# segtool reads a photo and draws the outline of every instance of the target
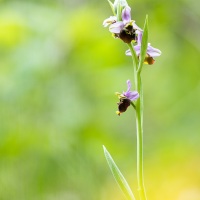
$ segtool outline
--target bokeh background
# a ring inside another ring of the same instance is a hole
[[[126,79],[133,80],[131,58],[124,55],[127,46],[119,40],[112,38],[107,28],[103,28],[102,24],[103,20],[112,14],[107,1],[85,0],[0,0],[0,200],[123,200],[124,196],[113,179],[103,155],[102,144],[106,146],[123,173],[137,197],[136,164],[136,137],[135,133],[134,112],[130,109],[120,117],[115,114],[118,100],[114,93],[126,90]],[[159,48],[162,52],[162,56],[156,59],[156,63],[152,66],[145,66],[143,72],[144,98],[144,132],[145,158],[144,171],[148,200],[200,200],[200,63],[200,2],[196,0],[161,1],[157,0],[130,0],[129,4],[132,8],[132,17],[140,27],[143,27],[145,15],[149,15],[149,40],[154,47]]]

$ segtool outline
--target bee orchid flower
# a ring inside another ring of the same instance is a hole
[[[121,19],[122,20],[118,21],[116,16],[112,16],[105,20],[104,19],[103,26],[106,27],[109,25],[109,31],[114,34],[114,35],[116,38],[120,38],[122,40],[126,43],[129,43],[134,40],[135,42],[136,38],[136,30],[142,30],[136,25],[134,20],[131,20],[131,9],[128,5],[124,7],[121,14]]]
[[[115,112],[120,116],[121,113],[125,112],[130,105],[132,101],[133,101],[139,98],[139,93],[136,91],[131,91],[131,84],[130,80],[127,80],[127,91],[122,93],[122,94],[117,92],[116,94],[118,97],[120,101],[118,104],[117,102],[118,106],[118,111]]]
[[[149,42],[147,48],[147,52],[144,62],[145,64],[149,64],[150,65],[154,63],[155,62],[154,57],[157,57],[161,55],[161,51],[160,50],[153,47],[152,47],[150,43]],[[138,56],[139,58],[141,49],[142,37],[142,33],[143,35],[142,31],[138,30],[136,31],[137,37],[137,45],[134,46],[135,51],[137,56]],[[131,53],[130,49],[128,50],[127,50],[125,54],[128,56],[132,56]]]

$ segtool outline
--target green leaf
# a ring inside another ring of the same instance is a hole
[[[116,181],[123,192],[128,200],[135,200],[135,198],[126,180],[115,163],[113,159],[110,154],[105,147],[106,146],[103,146],[104,152],[104,154],[105,156],[110,169]]]
[[[141,46],[140,58],[138,71],[141,72],[144,62],[146,55],[148,43],[148,16],[146,16],[145,22],[144,26],[142,39]]]

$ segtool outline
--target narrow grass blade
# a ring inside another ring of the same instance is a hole
[[[144,27],[143,32],[141,47],[140,58],[138,71],[141,72],[142,68],[146,55],[148,44],[148,16],[146,16]]]
[[[135,200],[135,198],[127,182],[117,166],[114,161],[110,154],[105,147],[104,145],[103,147],[105,156],[110,169],[116,181],[123,192],[127,198],[129,200]]]

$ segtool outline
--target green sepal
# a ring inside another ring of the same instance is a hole
[[[144,62],[147,52],[148,42],[148,15],[146,15],[146,16],[143,32],[141,46],[140,57],[139,61],[139,65],[138,72],[140,73],[142,69]]]
[[[119,3],[117,5],[117,21],[122,21],[122,15],[121,17],[122,13],[121,15],[122,11],[122,8],[119,0]]]
[[[104,154],[105,156],[110,169],[114,177],[120,188],[121,189],[128,200],[135,200],[135,198],[126,180],[115,163],[113,159],[110,154],[105,147],[106,146],[103,146]]]

